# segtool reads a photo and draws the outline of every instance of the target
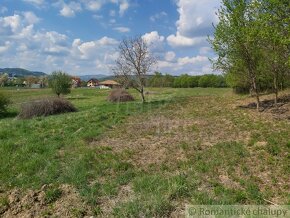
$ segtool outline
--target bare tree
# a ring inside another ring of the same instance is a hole
[[[144,89],[146,81],[146,75],[156,63],[156,58],[151,54],[149,50],[148,45],[145,40],[141,37],[137,37],[133,38],[129,38],[125,39],[120,43],[119,48],[119,56],[116,62],[116,66],[112,69],[114,74],[121,83],[126,86],[130,86],[139,92],[141,96],[142,102],[146,102],[145,101]]]

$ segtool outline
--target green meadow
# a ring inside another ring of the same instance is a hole
[[[233,94],[231,89],[221,88],[192,88],[184,89],[162,88],[151,88],[146,91],[147,102],[142,104],[136,91],[130,90],[137,100],[133,102],[116,104],[107,101],[108,90],[78,88],[65,97],[77,107],[77,112],[23,120],[16,118],[21,103],[34,99],[53,95],[50,89],[4,89],[12,101],[5,118],[0,118],[0,215],[9,209],[9,196],[12,190],[19,190],[23,195],[30,190],[39,190],[45,185],[49,186],[45,191],[46,205],[43,206],[40,216],[53,215],[58,201],[67,197],[60,187],[65,184],[73,188],[76,192],[81,204],[68,211],[71,217],[82,217],[88,215],[126,217],[159,217],[178,216],[183,215],[186,204],[268,204],[272,202],[278,204],[289,204],[289,174],[290,124],[289,120],[276,120],[267,113],[259,113],[254,110],[243,109],[236,106],[247,101],[255,101],[246,96],[240,96]]]

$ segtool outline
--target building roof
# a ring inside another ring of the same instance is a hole
[[[121,85],[119,83],[113,80],[105,80],[105,81],[98,83],[101,85]]]
[[[96,83],[100,82],[96,79],[94,78],[90,78],[92,79],[88,80],[88,82],[92,82]]]

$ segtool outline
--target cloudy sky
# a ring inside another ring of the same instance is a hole
[[[211,65],[207,57],[215,57],[207,41],[207,36],[213,34],[212,24],[217,22],[216,11],[219,7],[220,0],[72,0],[0,0],[0,68],[9,67],[20,67],[32,70],[50,73],[55,70],[63,70],[73,75],[100,74],[111,74],[110,70],[114,61],[118,56],[117,48],[120,40],[126,37],[141,35],[150,45],[151,51],[160,59],[155,69],[162,72],[177,75],[184,73],[193,74],[199,74],[212,73]]]

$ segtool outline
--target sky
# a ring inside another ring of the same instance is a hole
[[[213,25],[218,23],[216,12],[220,6],[220,0],[72,0],[0,0],[0,68],[9,67],[19,67],[35,71],[41,71],[47,73],[57,70],[61,70],[73,75],[103,74],[112,75],[111,69],[118,56],[118,46],[121,40],[128,37],[142,36],[149,46],[152,53],[159,59],[153,70],[174,75],[186,74],[195,75],[214,73],[209,58],[215,58],[215,55],[207,41],[207,37],[213,35]]]

